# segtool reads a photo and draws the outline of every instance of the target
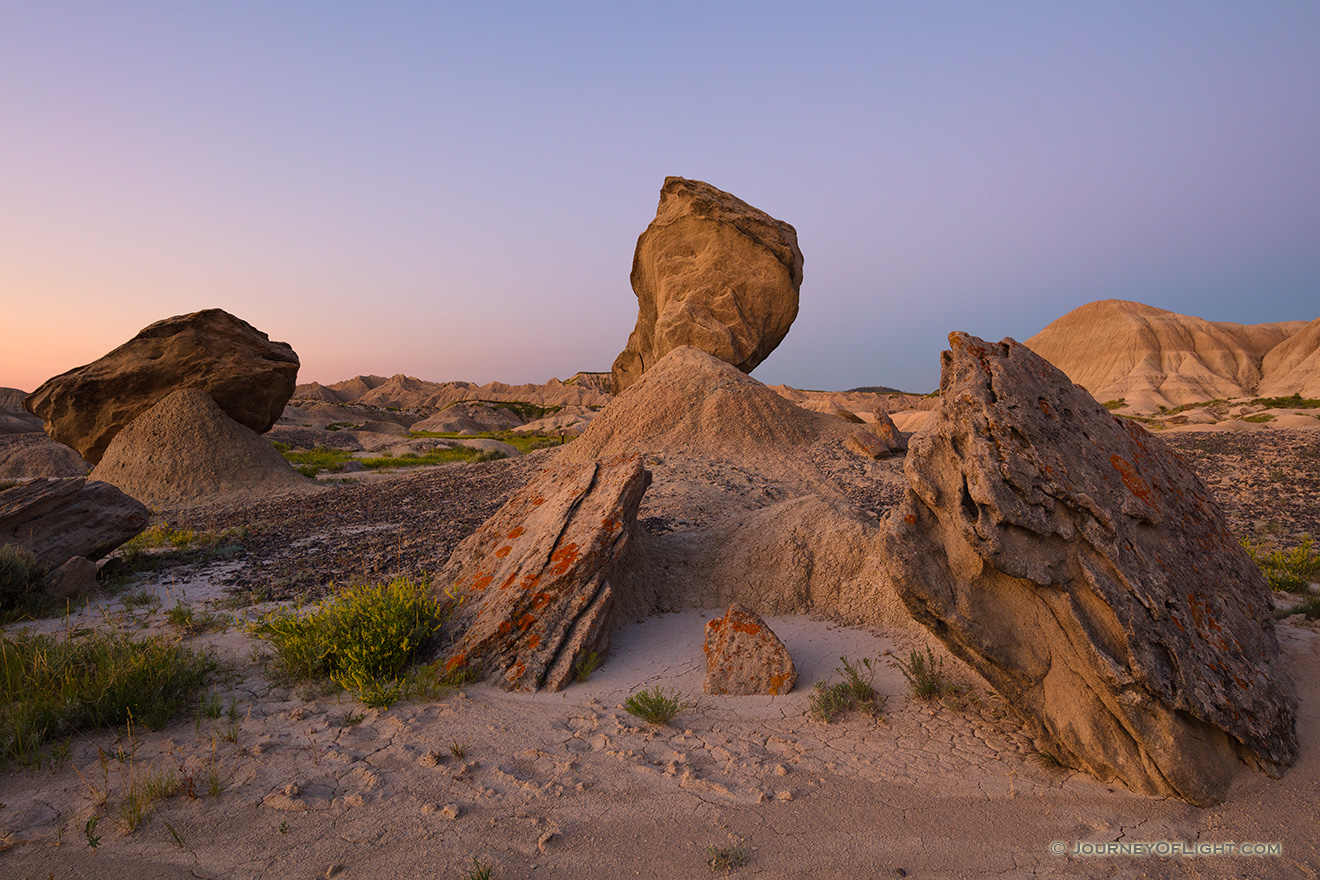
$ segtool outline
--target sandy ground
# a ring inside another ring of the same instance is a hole
[[[590,679],[558,694],[511,694],[478,684],[434,702],[404,702],[384,711],[365,710],[349,696],[307,699],[267,682],[252,655],[256,644],[238,625],[191,639],[231,660],[237,671],[215,691],[226,711],[127,736],[104,733],[76,738],[63,769],[13,770],[0,777],[0,878],[466,877],[476,858],[498,878],[715,877],[706,863],[711,847],[743,847],[749,862],[734,873],[762,877],[1317,877],[1320,841],[1314,806],[1320,798],[1320,633],[1284,623],[1279,632],[1301,696],[1302,759],[1279,781],[1245,773],[1224,806],[1208,809],[1140,795],[1041,763],[1011,715],[981,685],[950,704],[913,701],[885,653],[894,643],[885,635],[798,616],[769,619],[800,667],[799,685],[784,698],[702,696],[704,622],[724,609],[661,615],[619,629],[605,663]],[[216,585],[229,563],[145,582],[162,604],[126,610],[122,598],[103,599],[40,628],[94,626],[165,632],[164,609],[181,602],[202,611],[224,597]],[[887,698],[882,720],[854,713],[826,726],[805,715],[813,682],[834,679],[840,656],[877,659],[876,689]],[[1264,856],[1057,856],[1049,847],[1136,841],[1211,844],[1278,843],[1281,853]],[[119,805],[132,780],[171,770],[195,787],[156,804],[150,817],[130,833],[122,824]],[[675,689],[691,703],[669,726],[649,726],[620,709],[627,694],[651,685]],[[98,812],[99,846],[90,848],[83,827]],[[223,780],[223,792],[213,797],[205,785],[210,774]],[[232,612],[250,618],[270,605]]]

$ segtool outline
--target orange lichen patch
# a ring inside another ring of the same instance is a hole
[[[533,506],[539,506],[545,502],[545,498],[541,497],[537,497],[531,501]]]
[[[618,530],[622,525],[618,520],[611,518],[605,518],[602,522],[601,528],[607,532],[612,532]]]
[[[915,514],[910,513],[904,516],[904,521],[909,525],[915,525],[917,521],[917,518]]]
[[[750,624],[737,620],[732,621],[734,631],[743,633],[754,636],[760,634],[762,630],[761,627],[754,624]]]
[[[512,624],[507,620],[500,623],[497,629],[498,634],[502,636],[507,635],[512,631]]]
[[[511,545],[507,545],[496,550],[494,554],[495,558],[503,558],[507,556],[511,553],[512,549]]]
[[[484,574],[474,578],[470,590],[475,591],[483,590],[491,584],[492,580],[492,574]]]
[[[769,683],[769,695],[780,695],[785,681],[785,676],[781,673],[776,673],[771,676]]]
[[[1151,489],[1140,476],[1132,465],[1120,456],[1116,454],[1110,457],[1111,464],[1119,474],[1124,484],[1131,493],[1153,508],[1155,504],[1151,496]]]
[[[446,663],[444,668],[446,672],[451,672],[466,665],[467,659],[466,654],[457,654],[449,659]]]
[[[723,628],[724,618],[717,618],[707,622],[707,627],[717,631]]]
[[[537,592],[532,598],[532,607],[534,611],[541,611],[553,601],[551,594],[544,592]]]
[[[541,634],[533,634],[528,639],[525,646],[529,649],[535,649],[541,642]]]
[[[540,573],[532,573],[525,576],[524,577],[520,586],[524,590],[533,590],[539,583],[540,577]]]
[[[507,534],[507,540],[513,540],[524,534],[525,530],[522,526],[517,526]]]
[[[579,555],[577,543],[570,543],[555,551],[550,558],[551,566],[550,571],[553,576],[563,576],[578,559]]]
[[[536,623],[536,619],[534,615],[530,613],[525,613],[522,618],[519,619],[518,624],[519,628],[524,632]]]
[[[1038,400],[1038,407],[1043,414],[1050,418],[1054,418],[1051,408],[1045,399],[1042,398]]]
[[[512,585],[517,577],[518,572],[514,570],[501,585],[500,589],[502,590],[506,589]]]

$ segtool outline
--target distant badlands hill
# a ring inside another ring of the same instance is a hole
[[[1025,341],[1025,345],[1052,362],[1101,402],[1124,399],[1129,410],[1144,412],[1218,399],[1289,396],[1298,393],[1304,398],[1320,398],[1320,319],[1249,325],[1226,322],[1212,322],[1129,301],[1103,300],[1077,307]]]

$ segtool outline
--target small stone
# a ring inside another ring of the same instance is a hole
[[[554,831],[547,831],[538,838],[537,845],[538,852],[545,853],[547,844],[557,836]]]
[[[773,771],[775,775],[782,776],[788,775],[789,771],[788,767],[783,764],[777,764],[773,766]]]
[[[442,816],[452,821],[457,819],[461,816],[461,811],[458,805],[450,803],[443,806],[440,811]]]
[[[335,876],[343,871],[343,865],[331,864],[325,871],[324,876],[327,880]]]
[[[290,797],[296,797],[300,792],[300,788],[298,784],[294,783],[289,783],[283,790],[283,794]]]
[[[724,617],[709,621],[706,625],[704,649],[707,665],[704,693],[714,695],[779,695],[788,693],[796,682],[797,672],[788,651],[759,615],[742,605],[734,603]]]
[[[790,790],[782,790],[777,792],[776,796],[777,800],[784,801],[791,801],[795,798]]]
[[[441,762],[441,756],[439,752],[432,750],[422,755],[419,759],[419,763],[423,766],[430,767],[437,767]]]

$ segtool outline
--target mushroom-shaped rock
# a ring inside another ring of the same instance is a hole
[[[1298,752],[1295,691],[1281,664],[1266,582],[1234,538],[1204,484],[1165,444],[1133,422],[1116,418],[1043,358],[1011,339],[995,345],[956,332],[942,358],[941,404],[929,425],[909,442],[906,499],[889,515],[881,544],[885,566],[906,607],[956,654],[980,672],[1024,718],[1044,746],[1062,762],[1144,793],[1177,796],[1199,805],[1218,802],[1243,763],[1275,773],[1294,762]]]
[[[572,680],[577,657],[607,648],[614,597],[609,578],[632,533],[640,501],[651,477],[635,454],[576,465],[551,466],[543,470],[457,548],[434,582],[459,603],[445,630],[454,641],[444,656],[446,669],[473,668],[513,690],[561,689]]]
[[[295,387],[300,360],[287,343],[272,342],[266,334],[221,309],[210,309],[159,321],[140,331],[135,337],[94,362],[49,379],[25,400],[25,407],[43,420],[48,435],[78,451],[87,461],[97,464],[116,433],[172,392],[183,387],[204,388],[229,417],[259,434],[269,430],[280,416]]]
[[[706,656],[707,671],[703,691],[711,695],[780,695],[788,693],[796,682],[797,672],[791,656],[782,642],[759,615],[742,605],[734,603],[723,617],[707,621],[703,649]]]
[[[683,345],[694,346],[748,373],[764,360],[784,338],[797,314],[803,262],[793,227],[706,183],[677,177],[665,178],[656,217],[638,239],[630,280],[640,306],[636,326],[612,369],[615,394],[623,391],[670,351]]]

